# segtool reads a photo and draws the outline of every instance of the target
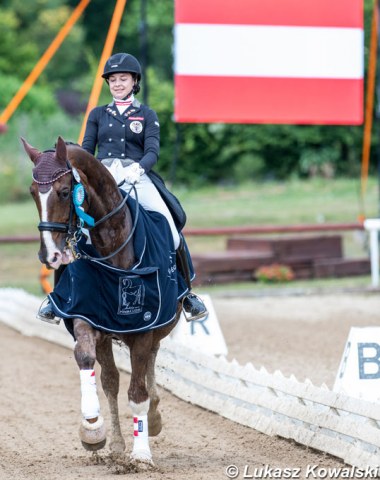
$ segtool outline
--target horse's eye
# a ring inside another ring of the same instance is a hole
[[[67,200],[69,198],[70,194],[70,190],[69,188],[65,188],[58,192],[58,196],[63,200]]]

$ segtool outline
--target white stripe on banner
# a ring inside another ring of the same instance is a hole
[[[363,58],[364,31],[356,28],[308,27],[237,25],[178,24],[175,28],[175,73],[179,75],[216,76],[312,78],[361,79],[364,71]]]

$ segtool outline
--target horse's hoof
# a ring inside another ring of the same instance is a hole
[[[136,453],[132,453],[130,457],[130,462],[132,466],[133,464],[137,471],[143,471],[150,470],[154,468],[154,464],[152,459],[152,455],[144,452],[140,452]]]
[[[93,451],[91,452],[97,451],[105,447],[106,443],[106,439],[104,439],[104,440],[95,444],[92,444],[81,441],[83,447],[88,451]]]
[[[133,451],[130,456],[130,459],[131,463],[139,467],[139,468],[148,470],[150,468],[154,467],[154,464],[152,458],[151,452],[147,450],[140,450],[136,451]]]
[[[125,443],[124,439],[120,439],[114,440],[113,438],[110,443],[110,449],[112,453],[117,455],[122,454],[125,450]]]
[[[156,436],[161,432],[162,428],[162,424],[161,415],[159,411],[154,412],[156,413],[149,415],[148,413],[148,428],[149,436]]]
[[[106,441],[106,430],[104,420],[100,415],[95,423],[89,423],[87,420],[83,419],[79,430],[79,436],[83,446],[86,450],[93,451],[99,450],[105,447]]]

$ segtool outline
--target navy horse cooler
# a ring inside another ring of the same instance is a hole
[[[112,333],[138,333],[161,327],[175,320],[179,300],[188,293],[188,288],[176,266],[176,255],[170,228],[164,216],[156,212],[146,211],[140,206],[138,222],[133,238],[136,261],[132,268],[125,270],[114,267],[108,263],[95,259],[100,256],[90,244],[86,244],[83,238],[77,248],[83,257],[68,265],[63,272],[54,290],[49,297],[56,315],[63,318],[67,329],[73,335],[72,318],[81,318],[97,329]],[[136,202],[129,197],[128,204],[134,221],[136,211]],[[189,262],[193,279],[194,274],[190,256],[188,252]]]

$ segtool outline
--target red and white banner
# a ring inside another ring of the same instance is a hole
[[[181,122],[279,123],[316,124],[360,124],[363,120],[363,0],[175,0],[175,120]]]

